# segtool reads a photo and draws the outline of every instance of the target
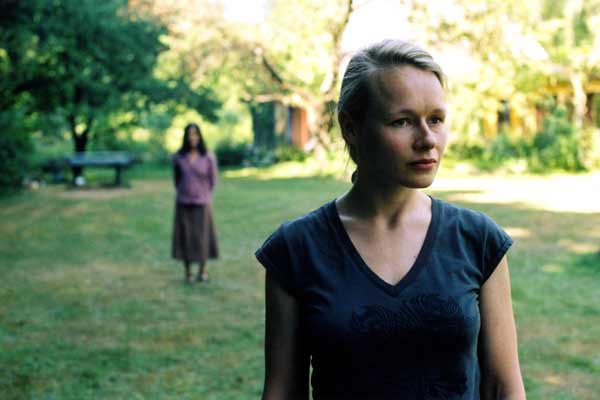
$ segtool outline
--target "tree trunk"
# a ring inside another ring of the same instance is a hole
[[[353,11],[353,0],[345,0],[343,14],[341,20],[330,26],[329,34],[332,42],[332,51],[335,53],[321,86],[319,95],[315,95],[305,88],[293,85],[286,81],[278,72],[263,51],[258,52],[262,67],[267,71],[273,82],[283,91],[298,94],[303,100],[303,104],[309,114],[314,117],[314,122],[310,123],[309,129],[312,141],[314,139],[315,144],[311,151],[323,154],[330,149],[333,142],[331,134],[336,122],[336,107],[335,92],[337,88],[340,76],[340,68],[344,55],[341,49],[342,37]]]
[[[339,23],[333,27],[330,33],[333,44],[333,50],[335,53],[326,76],[320,88],[322,101],[316,108],[317,112],[317,126],[316,137],[320,145],[326,150],[330,149],[333,142],[331,135],[336,122],[336,108],[335,91],[337,88],[340,77],[340,68],[344,55],[342,52],[341,45],[343,34],[348,24],[351,15],[353,11],[353,0],[346,0],[344,13],[343,17]]]
[[[587,97],[583,85],[582,74],[577,72],[571,72],[569,77],[573,90],[573,96],[572,100],[573,106],[573,122],[575,129],[580,130],[583,126],[586,114],[586,109]]]
[[[74,141],[74,148],[76,153],[85,152],[88,140],[87,131],[80,135],[72,133]],[[79,166],[72,167],[73,177],[74,181],[78,177],[83,176],[83,167]]]
[[[77,132],[77,126],[75,118],[72,114],[69,118],[68,118],[71,130],[71,134],[73,141],[74,146],[74,150],[76,153],[85,152],[87,147],[90,125],[91,127],[91,118],[88,122],[84,130],[79,135]],[[83,167],[77,166],[72,167],[73,176],[73,180],[83,175]]]
[[[319,145],[323,147],[324,150],[328,150],[331,146],[333,142],[331,135],[332,130],[335,125],[336,106],[336,102],[331,100],[325,100],[316,107],[316,137]]]

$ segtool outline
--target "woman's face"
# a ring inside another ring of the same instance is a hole
[[[448,130],[445,123],[446,107],[443,88],[434,73],[409,66],[401,66],[384,69],[374,74],[371,80],[370,91],[371,99],[363,121],[356,126],[355,144],[358,167],[361,175],[366,175],[371,180],[387,186],[395,186],[399,185],[412,188],[423,188],[431,185],[438,169],[448,139]]]
[[[198,145],[200,141],[200,135],[198,131],[195,127],[190,127],[188,130],[188,144],[189,144],[191,148],[196,148]]]

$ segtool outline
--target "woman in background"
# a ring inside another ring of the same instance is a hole
[[[192,123],[185,127],[182,145],[180,149],[173,157],[174,180],[176,191],[176,206],[172,245],[172,258],[183,261],[185,270],[185,282],[193,283],[191,264],[196,261],[199,265],[197,280],[202,283],[208,279],[206,263],[207,259],[213,259],[218,257],[218,247],[211,206],[213,190],[215,186],[217,177],[217,165],[214,155],[208,153],[199,126]]]

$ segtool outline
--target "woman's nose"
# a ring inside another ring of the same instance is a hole
[[[418,150],[429,150],[435,146],[435,136],[426,121],[420,120],[416,127],[415,138],[413,143],[413,147]]]

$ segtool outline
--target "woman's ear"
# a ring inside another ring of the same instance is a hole
[[[341,132],[344,139],[348,144],[355,144],[357,140],[358,132],[358,128],[356,122],[352,118],[346,111],[342,111],[338,116],[338,121],[340,125]]]

